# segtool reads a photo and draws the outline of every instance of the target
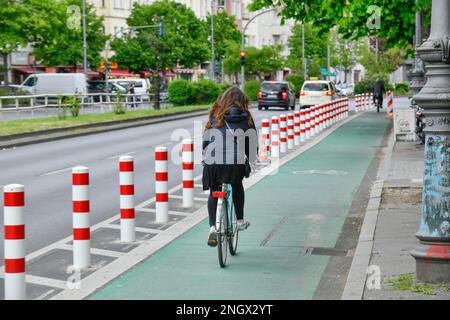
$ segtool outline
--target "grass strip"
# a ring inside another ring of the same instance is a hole
[[[113,112],[100,114],[86,114],[73,117],[69,115],[64,119],[60,119],[56,116],[52,117],[6,121],[0,121],[0,136],[8,136],[18,134],[36,132],[60,128],[68,128],[83,125],[103,123],[107,122],[141,118],[148,117],[155,117],[159,116],[170,115],[192,111],[209,109],[210,105],[193,105],[191,106],[185,106],[171,107],[158,110],[128,110],[124,115],[118,115]]]

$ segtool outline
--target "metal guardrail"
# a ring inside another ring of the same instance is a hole
[[[0,119],[4,118],[4,114],[15,113],[18,118],[23,114],[27,113],[33,117],[38,113],[41,114],[43,113],[48,116],[53,115],[58,115],[58,110],[69,107],[71,104],[67,99],[75,97],[79,98],[80,114],[112,112],[117,104],[119,99],[123,107],[127,109],[153,109],[153,94],[124,94],[118,95],[114,93],[92,93],[94,94],[78,95],[74,94],[57,96],[53,95],[36,95],[14,96],[0,96]],[[161,106],[164,107],[164,102]]]

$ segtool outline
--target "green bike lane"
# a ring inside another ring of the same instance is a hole
[[[330,258],[329,256],[304,254],[308,247],[334,248],[354,197],[372,160],[381,145],[388,122],[383,116],[370,112],[362,115],[343,125],[315,146],[281,167],[276,175],[267,176],[246,191],[245,215],[252,225],[247,231],[240,233],[238,255],[228,258],[227,268],[219,268],[216,248],[206,246],[207,233],[209,228],[206,220],[91,296],[90,299],[225,299],[312,299]]]

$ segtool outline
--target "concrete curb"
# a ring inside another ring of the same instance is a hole
[[[204,109],[202,110],[198,110],[182,112],[176,114],[168,115],[143,117],[139,118],[115,121],[78,126],[66,128],[60,128],[23,134],[4,137],[0,137],[0,148],[8,148],[32,144],[46,142],[75,137],[124,129],[148,125],[153,124],[157,124],[162,122],[180,120],[208,114],[209,109]]]
[[[375,233],[381,201],[381,198],[384,182],[387,178],[388,171],[390,167],[391,159],[395,142],[395,138],[392,130],[387,146],[383,150],[384,156],[377,173],[377,180],[374,181],[371,188],[370,198],[367,207],[357,246],[341,299],[344,300],[362,300],[364,292],[367,275],[367,269],[370,264]]]

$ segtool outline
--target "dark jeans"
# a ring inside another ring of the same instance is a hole
[[[242,181],[232,185],[232,194],[235,212],[238,220],[242,220],[244,215],[244,204],[245,196]],[[209,220],[210,226],[214,226],[216,221],[217,203],[218,199],[213,197],[213,192],[217,191],[221,191],[222,185],[217,185],[210,189],[210,194],[208,200],[208,206]]]
[[[374,93],[373,98],[373,102],[376,106],[377,104],[377,99],[378,101],[378,102],[382,108],[383,102],[383,95],[375,95]]]

